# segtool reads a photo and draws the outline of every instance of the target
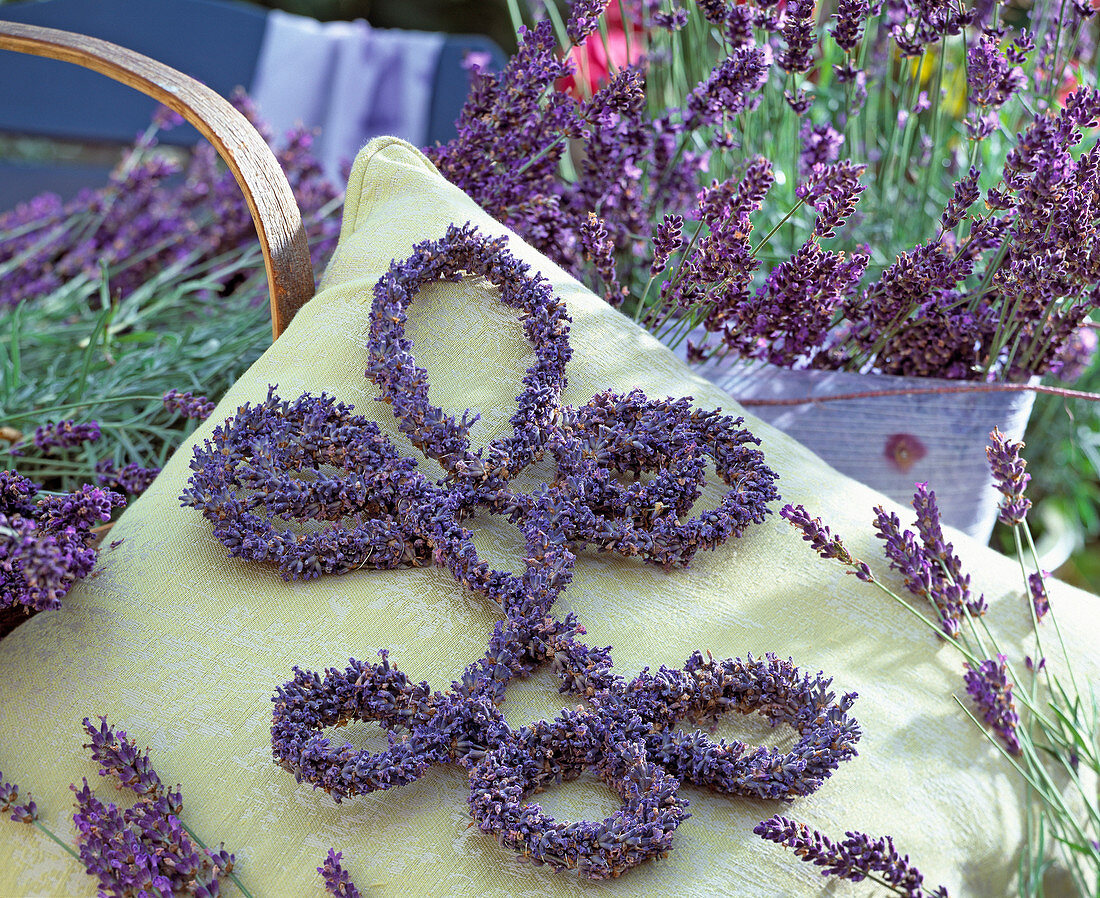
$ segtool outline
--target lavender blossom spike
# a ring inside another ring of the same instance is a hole
[[[985,720],[1013,754],[1020,754],[1021,748],[1016,731],[1019,724],[1019,718],[1012,693],[1013,685],[1007,680],[1006,657],[999,653],[997,658],[984,660],[976,667],[966,664],[965,680],[967,691],[982,712]]]
[[[1024,522],[1032,503],[1023,495],[1031,476],[1025,471],[1027,462],[1020,455],[1020,450],[1026,445],[1021,441],[1014,441],[1006,437],[997,427],[990,434],[990,443],[986,451],[996,487],[1004,497],[999,508],[999,520],[1006,525],[1013,526]]]
[[[922,874],[910,863],[909,857],[900,855],[889,836],[877,839],[857,831],[847,831],[842,842],[835,842],[807,825],[782,816],[777,815],[759,823],[753,831],[762,838],[790,848],[800,860],[823,868],[822,876],[832,875],[855,882],[863,881],[871,874],[878,874],[895,892],[908,898],[948,898],[948,891],[942,885],[931,892],[924,891]]]
[[[330,849],[322,867],[317,868],[324,880],[326,890],[336,898],[361,898],[361,894],[351,880],[349,874],[341,865],[342,853]]]

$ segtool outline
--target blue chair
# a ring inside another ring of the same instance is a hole
[[[201,81],[223,96],[229,96],[238,85],[252,91],[261,72],[265,41],[276,27],[296,20],[322,34],[331,26],[229,0],[41,0],[0,6],[0,20],[61,29],[107,40],[154,58]],[[113,147],[127,144],[148,125],[156,104],[151,99],[93,73],[55,60],[0,53],[0,136],[25,136]],[[489,54],[491,66],[502,67],[505,55],[491,40],[479,35],[439,35],[432,83],[420,119],[426,123],[421,133],[398,135],[423,145],[450,139],[469,81],[460,63],[471,50]],[[48,190],[67,198],[83,187],[103,185],[111,165],[109,152],[102,163],[0,160],[0,211]],[[188,125],[163,135],[163,143],[189,147],[199,139],[199,133]],[[376,30],[376,35],[397,40],[414,33]],[[374,135],[366,121],[364,131],[354,136],[363,143]],[[424,44],[409,42],[410,53]]]

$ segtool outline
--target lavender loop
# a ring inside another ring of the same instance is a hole
[[[566,409],[552,449],[557,460],[559,479],[583,478],[588,485],[584,503],[596,514],[610,520],[630,520],[635,528],[645,528],[664,513],[686,515],[700,495],[705,481],[705,463],[692,431],[684,425],[691,412],[690,399],[648,400],[640,389],[624,395],[608,391],[598,394],[580,409]],[[654,472],[654,477],[646,483],[639,480],[644,472]],[[617,476],[630,477],[634,482],[624,485]]]
[[[854,693],[837,698],[828,690],[831,680],[800,673],[796,666],[769,654],[762,659],[707,661],[696,651],[681,670],[662,668],[653,675],[646,669],[612,700],[640,717],[648,757],[678,779],[725,793],[769,799],[787,799],[815,792],[842,762],[856,755],[855,745],[862,733],[857,722],[846,715],[856,697]],[[711,725],[730,711],[763,714],[772,726],[785,722],[800,735],[790,751],[749,746],[739,741],[716,741],[701,732],[681,732],[674,727],[685,720],[698,725]]]
[[[382,664],[369,665],[351,659],[345,672],[328,669],[323,679],[318,673],[294,668],[295,678],[276,691],[272,730],[272,745],[275,761],[294,775],[297,782],[307,782],[329,793],[337,803],[349,797],[404,785],[418,779],[428,767],[443,757],[440,746],[424,725],[435,713],[438,700],[426,683],[412,684],[403,673],[389,665],[387,651],[381,650]],[[348,743],[336,746],[321,732],[325,727],[340,727],[353,720],[376,720],[387,732],[390,748],[378,754],[356,749]],[[395,730],[405,728],[409,731],[399,737]]]
[[[404,263],[394,262],[374,288],[366,375],[382,390],[379,398],[391,404],[400,427],[415,447],[439,462],[456,487],[486,495],[499,489],[538,455],[558,414],[561,392],[566,382],[565,367],[572,353],[568,343],[569,318],[563,301],[555,295],[548,282],[505,249],[506,238],[485,238],[470,223],[461,227],[451,225],[441,240],[418,243]],[[406,309],[422,286],[439,280],[456,281],[464,274],[480,275],[499,289],[501,302],[521,312],[524,334],[534,347],[536,362],[526,371],[516,413],[512,417],[513,434],[492,441],[485,449],[475,452],[470,449],[469,428],[478,416],[456,419],[429,403],[427,372],[415,365],[411,341],[405,335]]]
[[[436,488],[416,470],[416,460],[402,457],[373,421],[351,413],[351,408],[327,396],[303,395],[290,404],[279,398],[272,386],[264,403],[243,406],[201,446],[196,446],[190,466],[194,470],[180,503],[199,509],[213,525],[214,535],[229,549],[229,556],[276,563],[284,579],[305,579],[362,568],[383,569],[427,564],[432,554],[422,526],[422,509],[435,500]],[[302,524],[301,531],[277,526],[274,519]],[[333,522],[316,530],[320,521]]]
[[[764,464],[763,453],[752,447],[760,441],[740,425],[744,420],[693,408],[689,399],[648,400],[639,389],[624,396],[609,391],[598,395],[581,410],[567,410],[552,449],[559,463],[559,482],[577,497],[573,528],[564,535],[575,546],[593,545],[598,549],[639,557],[668,569],[689,564],[700,549],[713,549],[731,537],[739,537],[748,525],[762,522],[768,502],[779,496],[774,483],[778,476]],[[680,518],[688,514],[703,489],[706,457],[712,460],[716,475],[730,488],[718,505],[681,524]],[[656,470],[656,476],[648,483],[619,484],[616,473],[638,477],[644,470]]]
[[[687,817],[687,801],[678,796],[678,781],[648,760],[642,743],[623,740],[602,718],[584,710],[564,711],[552,721],[538,721],[514,733],[512,738],[487,753],[470,771],[470,811],[482,831],[494,833],[502,845],[521,853],[522,857],[557,870],[573,868],[589,879],[613,878],[650,858],[662,856],[671,848],[674,829]],[[623,800],[623,808],[601,822],[561,823],[544,813],[538,804],[523,804],[526,798],[552,783],[572,780],[590,766]]]

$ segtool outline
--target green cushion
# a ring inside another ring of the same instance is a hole
[[[778,514],[715,551],[700,553],[689,569],[666,572],[631,559],[585,551],[555,611],[577,613],[593,646],[611,646],[616,671],[627,676],[646,666],[680,666],[695,650],[710,650],[716,658],[775,653],[809,671],[833,675],[836,693],[859,692],[852,712],[864,729],[858,753],[813,795],[790,804],[726,797],[685,786],[692,817],[677,830],[671,854],[599,884],[522,862],[469,822],[464,771],[437,765],[414,784],[337,804],[271,762],[271,696],[296,665],[317,670],[391,649],[391,663],[440,690],[481,654],[499,614],[484,598],[463,589],[443,568],[359,572],[288,584],[269,566],[229,559],[198,512],[179,507],[192,447],[244,402],[261,400],[272,383],[284,397],[327,390],[397,433],[391,416],[363,375],[371,287],[395,257],[404,258],[413,244],[469,220],[488,233],[506,233],[407,144],[382,138],[362,150],[352,173],[340,245],[319,292],[281,337],[247,372],[117,525],[94,575],[71,592],[60,611],[39,614],[0,643],[0,771],[36,796],[46,826],[73,842],[71,783],[99,779],[82,745],[81,718],[103,714],[149,748],[163,781],[182,784],[185,819],[204,839],[238,854],[237,874],[256,897],[322,894],[317,868],[330,846],[339,850],[363,894],[388,896],[639,895],[703,894],[749,896],[834,894],[817,870],[751,833],[756,822],[780,812],[839,836],[849,829],[893,836],[934,885],[944,883],[955,895],[1004,896],[1016,866],[1024,814],[1019,777],[959,710],[952,695],[965,697],[960,657],[881,592],[817,557]],[[534,357],[514,314],[477,280],[427,287],[411,306],[409,328],[418,362],[429,371],[433,401],[451,411],[479,410],[474,442],[506,432],[523,372]],[[545,274],[569,306],[574,351],[565,402],[583,403],[600,389],[642,387],[650,397],[692,396],[698,406],[741,412],[730,397],[695,376],[653,339],[511,234],[509,248]],[[891,584],[869,521],[880,496],[833,471],[798,443],[749,417],[785,498],[821,515]],[[30,827],[0,822],[0,894],[93,895],[95,884],[61,849]],[[1032,653],[1016,564],[960,535],[955,546],[991,604],[988,623],[1015,659]],[[1100,601],[1061,583],[1051,593],[1080,681],[1096,681]],[[542,673],[511,688],[502,709],[514,727],[574,704]],[[602,819],[619,804],[597,778],[586,776],[541,797],[568,819]],[[517,538],[493,519],[478,528],[478,543],[491,560],[517,562]],[[719,733],[790,745],[792,734],[745,719],[721,724]],[[346,732],[381,746],[375,725],[355,724]]]

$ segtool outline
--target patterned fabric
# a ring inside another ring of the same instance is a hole
[[[294,667],[343,669],[349,657],[371,661],[380,647],[409,678],[442,689],[482,652],[499,614],[440,568],[359,572],[286,583],[273,567],[230,560],[198,512],[178,506],[192,450],[188,442],[111,532],[123,544],[103,553],[97,574],[74,588],[61,610],[38,615],[0,643],[0,770],[36,798],[43,823],[73,843],[71,784],[98,777],[82,746],[81,718],[103,714],[151,751],[163,781],[182,785],[184,819],[207,844],[224,843],[238,858],[236,872],[255,896],[323,895],[318,868],[332,847],[363,893],[382,896],[817,895],[829,890],[817,870],[751,833],[755,824],[779,812],[841,838],[846,829],[890,835],[927,877],[960,895],[1000,897],[1010,892],[1024,815],[1018,777],[959,710],[951,695],[965,696],[962,659],[875,589],[818,558],[777,514],[683,570],[664,571],[615,556],[583,552],[557,612],[577,611],[592,646],[612,646],[617,673],[682,664],[697,649],[721,658],[771,653],[834,677],[834,691],[860,693],[851,712],[864,727],[859,752],[812,796],[789,804],[726,798],[685,786],[692,816],[677,830],[671,855],[601,884],[522,863],[470,823],[465,775],[459,768],[437,766],[410,785],[337,804],[273,764],[270,750],[271,696]],[[364,373],[370,289],[394,257],[468,219],[488,234],[504,233],[408,144],[380,138],[361,152],[351,178],[341,243],[319,293],[193,435],[199,441],[244,402],[260,402],[273,382],[287,398],[325,389],[374,418],[411,452]],[[486,441],[507,429],[523,372],[534,357],[514,314],[476,282],[431,285],[411,304],[408,327],[418,363],[429,370],[432,401],[453,413],[481,411],[474,436]],[[693,396],[696,405],[739,411],[728,395],[690,374],[670,352],[513,236],[509,248],[544,273],[569,304],[574,352],[564,401],[583,402],[600,390],[642,387],[650,397]],[[792,439],[749,417],[785,499],[822,516],[888,583],[901,584],[879,559],[870,510],[882,497],[833,471]],[[0,820],[0,895],[94,895],[95,883],[37,830]],[[992,606],[987,620],[1012,658],[1032,653],[1018,567],[972,540],[952,534],[959,555]],[[1082,683],[1097,679],[1100,600],[1055,582],[1049,592]],[[603,819],[620,804],[596,776],[587,774],[534,799],[565,819]],[[558,695],[546,671],[510,688],[503,712],[514,727],[577,704]],[[516,537],[490,517],[476,532],[477,548],[498,566],[521,563]],[[746,719],[720,724],[718,735],[786,746],[794,734]],[[356,724],[338,733],[354,743],[385,747],[376,725]]]

